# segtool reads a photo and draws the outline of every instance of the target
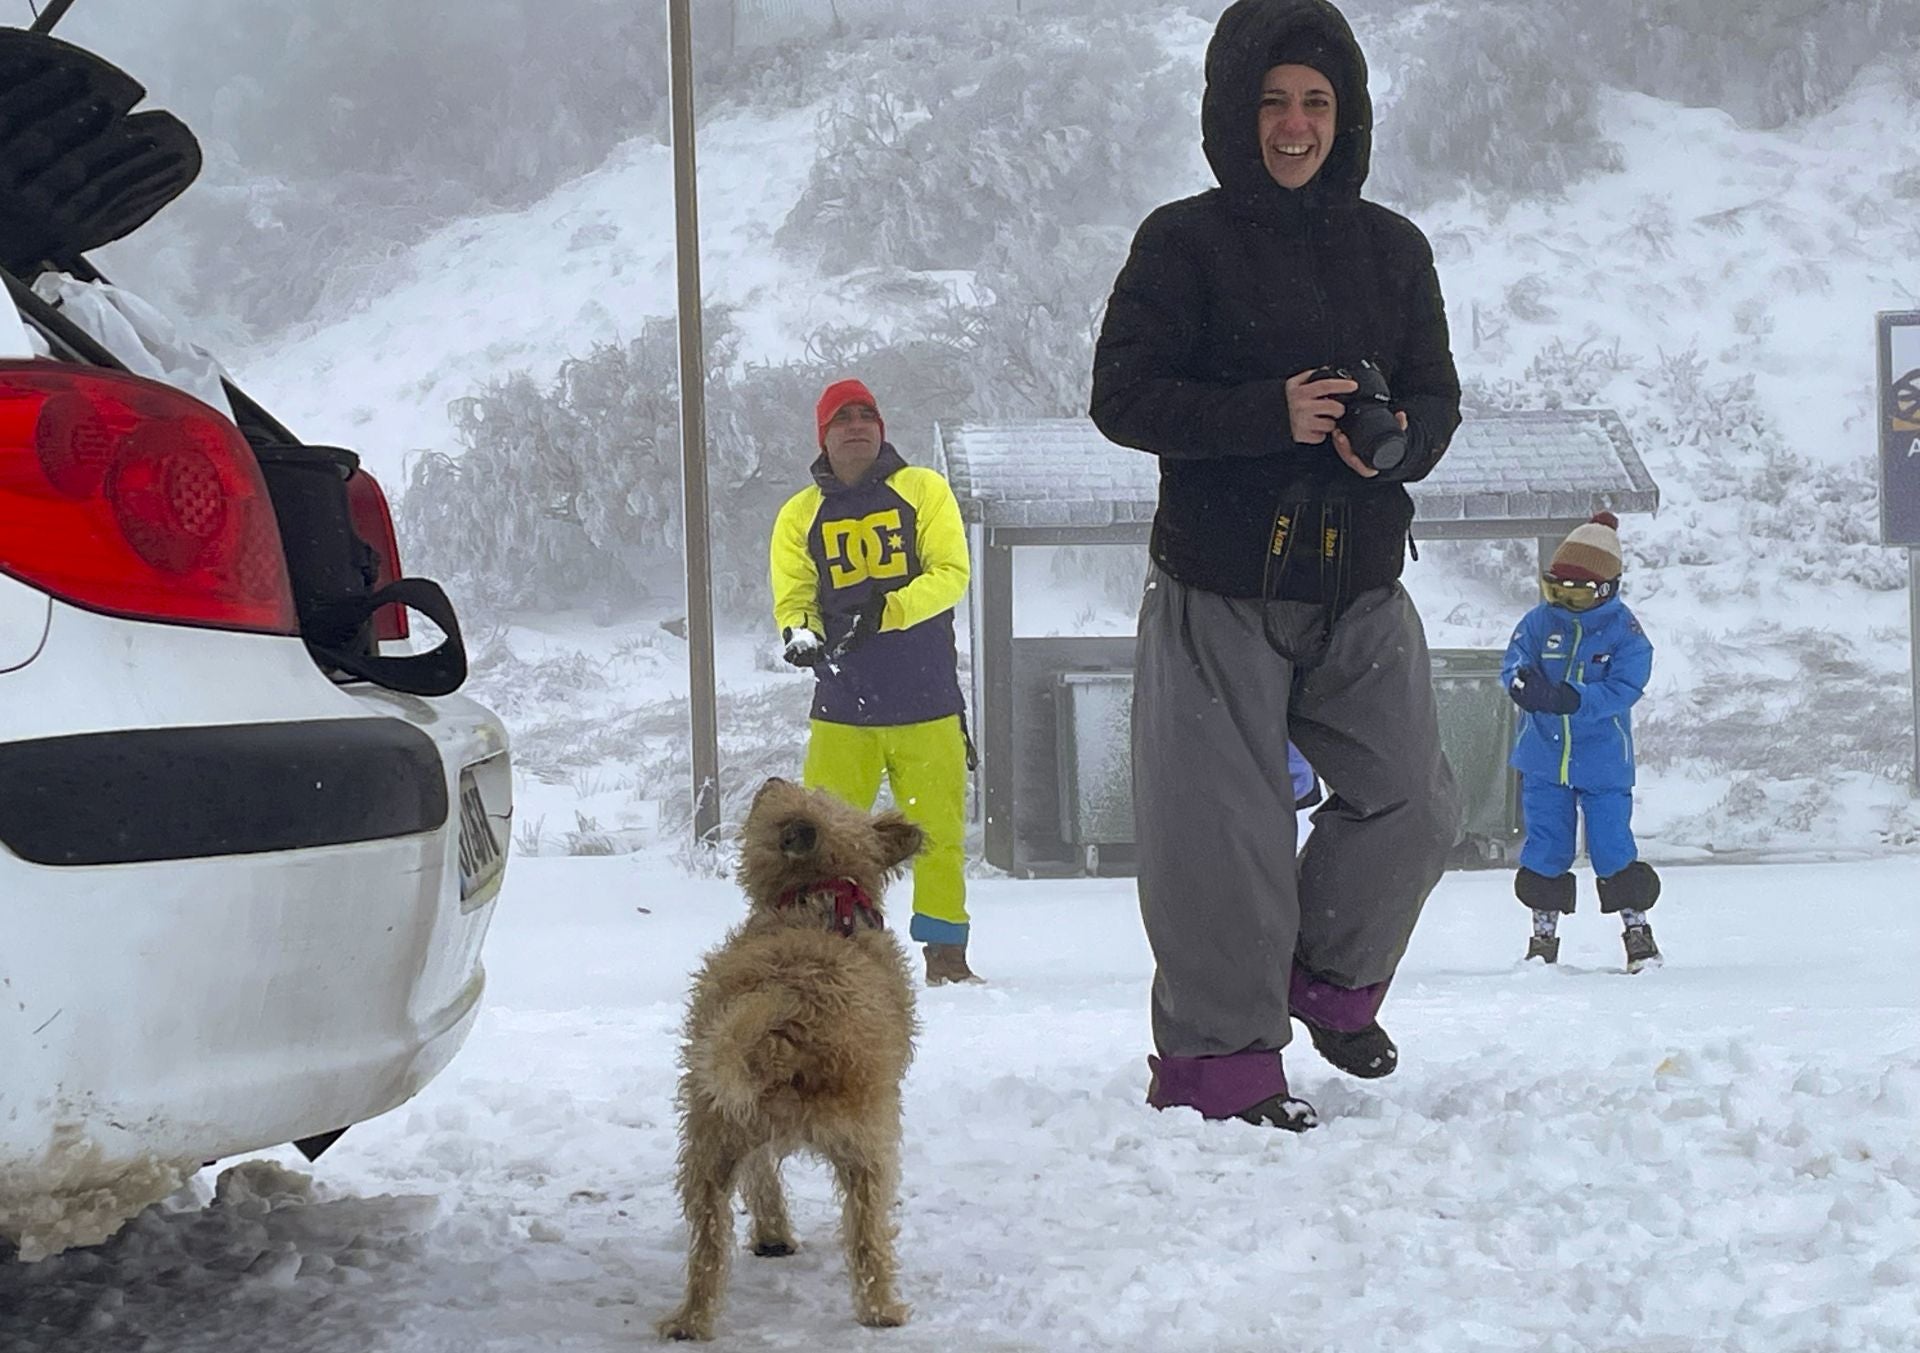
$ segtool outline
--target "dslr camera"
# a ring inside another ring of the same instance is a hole
[[[1347,437],[1356,456],[1371,468],[1387,473],[1400,466],[1407,454],[1407,439],[1390,404],[1390,391],[1384,374],[1375,362],[1364,360],[1350,367],[1324,367],[1312,373],[1311,380],[1343,379],[1355,382],[1359,388],[1349,394],[1328,396],[1345,404],[1345,411],[1335,425]]]

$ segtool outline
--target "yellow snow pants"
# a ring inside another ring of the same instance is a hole
[[[897,806],[925,835],[925,848],[913,864],[913,917],[909,934],[916,942],[965,944],[970,923],[965,901],[964,817],[967,776],[965,745],[958,715],[908,725],[862,726],[812,720],[802,779],[807,788],[823,789],[864,812],[872,810],[884,773]]]

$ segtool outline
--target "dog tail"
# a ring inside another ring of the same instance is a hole
[[[725,1115],[743,1123],[769,1100],[783,1092],[805,1098],[819,1071],[795,1022],[804,1007],[798,993],[777,984],[742,994],[720,1014],[708,1037],[700,1041],[701,1063],[691,1068],[697,1083]]]

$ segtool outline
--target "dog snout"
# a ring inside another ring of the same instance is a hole
[[[780,846],[783,853],[789,856],[798,856],[811,853],[817,844],[818,832],[814,825],[806,820],[793,820],[781,827]]]

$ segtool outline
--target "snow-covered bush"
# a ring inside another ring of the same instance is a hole
[[[809,186],[778,234],[782,247],[817,258],[827,273],[887,265],[913,269],[968,269],[985,261],[1000,230],[1031,237],[1040,221],[1131,229],[1159,201],[1160,187],[1197,141],[1195,71],[1170,60],[1153,29],[1136,21],[1115,19],[991,28],[977,44],[928,44],[921,60],[874,60],[863,88],[839,102],[827,119]]]
[[[1591,63],[1576,59],[1570,6],[1510,2],[1465,6],[1434,14],[1413,39],[1396,89],[1380,100],[1371,193],[1390,203],[1415,207],[1468,190],[1505,195],[1548,195],[1591,173],[1619,167],[1619,151],[1602,136],[1594,110],[1598,83]]]
[[[1119,228],[1023,221],[1001,229],[988,247],[964,300],[956,299],[938,318],[930,331],[963,355],[970,386],[966,403],[968,415],[994,419],[1085,415],[1089,403],[1093,348],[1107,295],[1126,253],[1131,233]]]
[[[684,554],[676,340],[672,320],[653,319],[626,345],[605,344],[566,364],[545,388],[519,372],[495,381],[453,409],[463,449],[460,457],[428,456],[416,461],[401,507],[401,530],[424,566],[509,607],[583,606],[627,601],[653,587],[673,591]],[[746,414],[756,401],[731,376],[733,336],[724,313],[709,314],[710,484],[717,598],[734,609],[765,590],[750,583],[764,570],[765,536],[781,498],[800,484],[784,445],[772,470],[765,463],[768,440],[777,433]]]
[[[1577,29],[1574,64],[1596,66],[1603,80],[1688,105],[1719,107],[1749,126],[1772,127],[1830,108],[1863,68],[1877,59],[1914,52],[1915,35],[1920,33],[1920,0],[1801,0],[1794,4],[1731,5],[1719,0],[1591,0],[1583,5],[1565,7]]]
[[[617,607],[647,593],[675,596],[685,587],[676,327],[670,318],[654,318],[626,345],[603,344],[565,365],[552,383],[542,388],[522,371],[494,381],[453,409],[463,453],[419,458],[400,506],[400,529],[414,567],[451,580],[482,612],[534,607]],[[710,539],[715,603],[723,613],[749,622],[764,619],[768,603],[767,538],[781,502],[804,486],[815,454],[812,406],[825,382],[858,373],[880,396],[890,438],[911,458],[925,464],[933,421],[969,407],[962,353],[934,341],[883,342],[871,331],[823,330],[802,360],[773,366],[739,364],[735,331],[726,312],[713,310],[704,321],[710,364],[706,385]]]

